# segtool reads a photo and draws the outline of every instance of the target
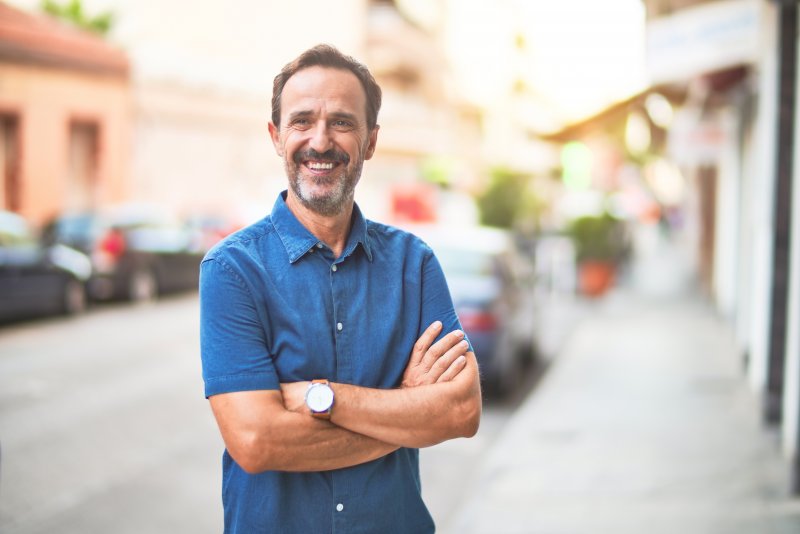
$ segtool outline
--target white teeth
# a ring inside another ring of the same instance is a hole
[[[334,164],[331,162],[309,162],[307,165],[310,169],[315,170],[329,170],[333,168]]]

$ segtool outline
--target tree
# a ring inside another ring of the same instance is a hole
[[[93,16],[88,15],[84,9],[81,0],[70,0],[62,5],[54,0],[42,0],[41,9],[50,15],[67,22],[79,28],[87,30],[100,35],[106,35],[110,30],[114,21],[113,13],[109,11]]]
[[[490,174],[490,181],[487,187],[477,200],[481,223],[486,225],[511,229],[522,223],[532,222],[536,226],[540,209],[539,202],[530,190],[531,176],[501,167],[492,170]]]

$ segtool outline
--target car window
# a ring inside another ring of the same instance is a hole
[[[97,221],[93,216],[87,215],[64,216],[55,220],[45,228],[43,238],[46,243],[63,243],[80,248],[90,246],[91,242],[96,238],[100,231]]]
[[[84,238],[89,235],[92,230],[92,223],[93,221],[91,217],[84,217],[64,218],[58,221],[56,231],[61,238],[71,240]]]

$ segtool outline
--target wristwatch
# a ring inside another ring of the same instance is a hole
[[[305,402],[314,417],[322,419],[330,419],[334,398],[334,393],[327,379],[315,379],[310,383],[305,396]]]

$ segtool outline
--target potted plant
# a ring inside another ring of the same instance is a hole
[[[601,215],[583,216],[575,219],[567,226],[567,233],[571,238],[575,246],[578,278],[578,288],[584,294],[594,297],[604,294],[614,283],[618,267],[624,256],[627,249],[623,223],[605,211]]]

